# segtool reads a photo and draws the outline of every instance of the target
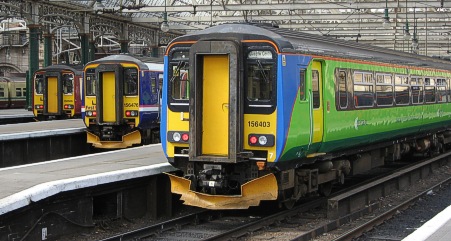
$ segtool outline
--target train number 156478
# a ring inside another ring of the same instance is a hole
[[[248,121],[248,126],[251,127],[269,127],[271,126],[269,121]]]

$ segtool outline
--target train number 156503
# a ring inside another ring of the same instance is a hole
[[[269,121],[248,121],[248,126],[251,127],[269,127],[271,126]]]

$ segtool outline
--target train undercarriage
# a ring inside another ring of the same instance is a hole
[[[153,128],[144,130],[136,128],[132,128],[128,125],[97,125],[95,126],[91,126],[89,131],[87,131],[87,142],[92,144],[95,148],[108,148],[106,149],[124,148],[129,147],[134,145],[160,143],[159,134],[159,129],[157,125]]]
[[[234,164],[220,164],[216,163],[188,162],[186,157],[179,157],[175,161],[184,174],[184,178],[170,174],[172,192],[182,194],[181,199],[188,205],[201,207],[209,209],[246,209],[252,206],[258,206],[262,200],[277,200],[281,207],[291,208],[299,199],[311,195],[321,195],[326,196],[330,194],[334,185],[344,184],[345,177],[367,172],[376,167],[414,155],[437,155],[445,150],[445,147],[451,143],[451,131],[444,131],[438,133],[407,139],[393,141],[365,148],[353,149],[344,152],[321,155],[316,155],[314,163],[294,168],[287,168],[283,170],[277,170],[277,167],[269,168],[261,168],[261,162],[249,160]]]

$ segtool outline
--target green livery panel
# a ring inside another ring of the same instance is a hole
[[[312,131],[310,121],[312,114],[312,102],[315,96],[312,92],[315,88],[313,81],[314,77],[312,63],[306,68],[305,77],[305,89],[298,92],[297,100],[294,104],[285,146],[279,161],[284,161],[327,154],[339,150],[344,150],[403,137],[424,134],[430,130],[449,127],[451,123],[450,73],[442,71],[432,71],[428,69],[408,69],[401,67],[378,65],[373,65],[357,62],[344,62],[333,59],[323,59],[321,68],[323,77],[321,98],[324,131],[321,144],[312,142],[310,135]],[[340,72],[348,76],[340,87]],[[401,102],[402,94],[408,95],[408,104]],[[423,103],[414,103],[413,98],[417,98],[423,96]],[[411,82],[417,77],[423,79],[421,84]],[[404,82],[398,81],[399,75],[408,77]],[[363,102],[366,91],[370,99]],[[421,88],[419,95],[415,95],[416,88]],[[386,76],[387,81],[376,76]],[[305,92],[304,100],[301,96]],[[360,80],[361,75],[365,77]]]

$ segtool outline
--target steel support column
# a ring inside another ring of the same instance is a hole
[[[26,88],[27,90],[31,90],[32,82],[35,71],[39,69],[39,38],[40,30],[39,32],[40,25],[36,24],[30,24],[32,25],[28,25],[29,31],[29,70],[27,78]],[[32,91],[27,91],[27,99],[26,97],[27,105],[27,109],[31,111],[31,95]]]
[[[88,62],[95,60],[95,51],[96,53],[95,41],[89,41],[89,55]]]
[[[86,64],[93,59],[90,59],[90,53],[89,38],[89,34],[81,33],[78,35],[80,36],[81,46],[81,64],[84,65]]]
[[[44,39],[44,62],[43,67],[46,67],[52,65],[52,54],[53,38],[53,34],[47,33],[43,35]]]
[[[121,49],[121,53],[126,53],[130,52],[128,50],[128,45],[129,41],[127,40],[122,40],[118,41],[120,42]]]
[[[152,47],[152,51],[151,56],[154,57],[159,57],[159,48],[157,47]]]

